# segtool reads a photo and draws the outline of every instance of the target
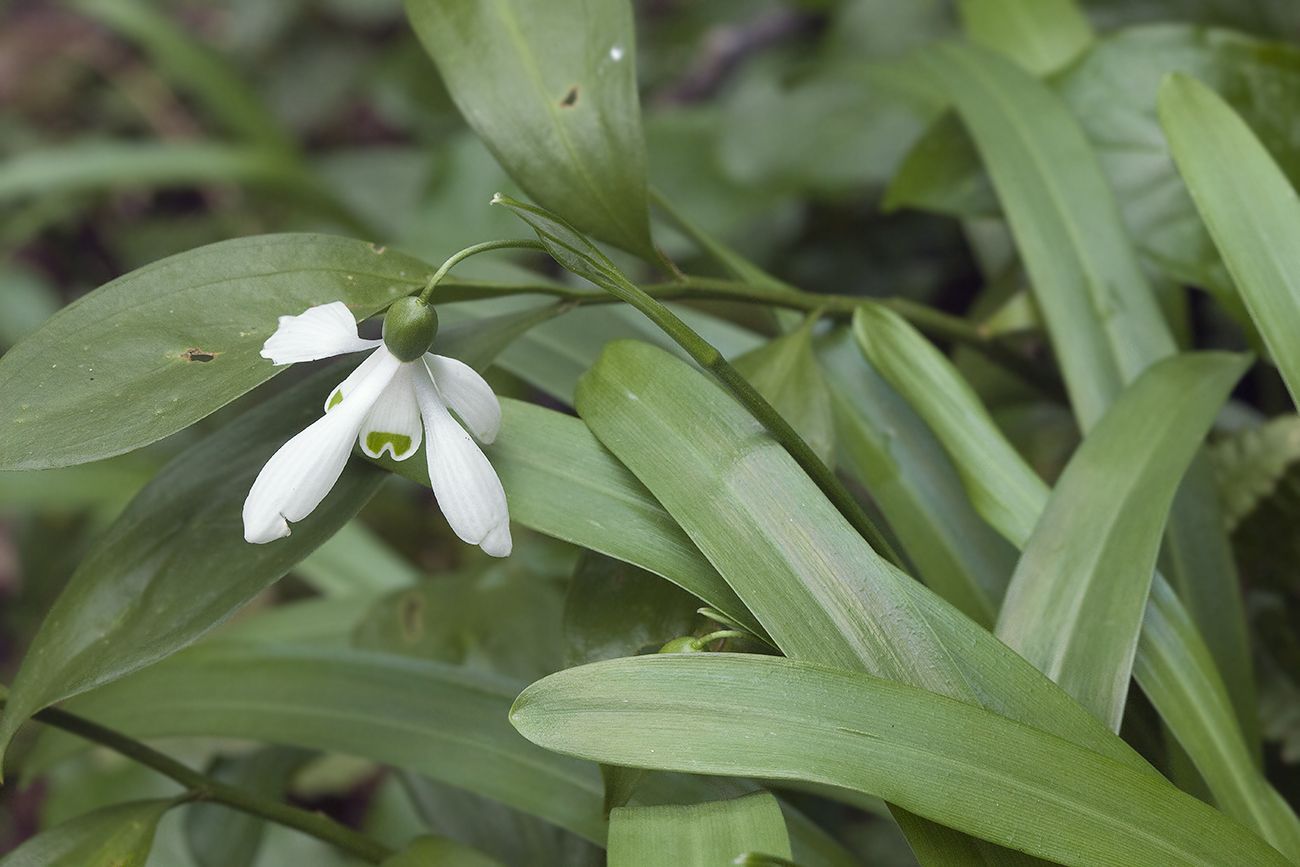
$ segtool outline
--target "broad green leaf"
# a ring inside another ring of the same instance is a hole
[[[360,318],[372,315],[423,282],[432,271],[427,264],[364,242],[322,235],[271,235],[222,242],[173,256],[116,279],[58,312],[0,359],[0,469],[36,469],[88,462],[135,449],[186,427],[283,370],[260,356],[261,346],[275,329],[280,315],[297,315],[312,305],[344,300]]]
[[[1000,215],[998,200],[969,135],[958,116],[950,111],[940,117],[918,140],[903,160],[886,191],[882,205],[885,211],[890,212],[906,207],[967,218]]]
[[[357,596],[410,587],[417,583],[420,573],[376,534],[359,521],[355,520],[345,525],[297,565],[293,571],[324,595],[335,597]]]
[[[684,867],[709,867],[736,862],[737,856],[751,852],[786,858],[791,858],[790,842],[779,805],[771,794],[763,792],[728,800],[685,806],[673,805],[617,808],[611,812],[608,848],[609,867],[661,867],[669,864]]]
[[[897,316],[880,308],[866,307],[855,318],[855,331],[866,355],[927,422],[954,461],[976,509],[1013,544],[1023,548],[1048,501],[1049,489],[999,434],[982,405],[949,363],[923,338]],[[1257,817],[1275,814],[1275,798],[1258,793],[1267,785],[1254,764],[1237,765],[1235,756],[1252,754],[1239,725],[1214,711],[1228,690],[1196,630],[1157,628],[1159,619],[1181,624],[1189,617],[1163,577],[1155,576],[1134,664],[1134,674],[1155,705],[1167,712],[1162,716],[1208,781],[1223,788],[1215,798],[1239,820],[1264,832],[1272,843],[1291,852],[1290,836],[1300,834],[1300,824],[1293,820],[1277,837],[1268,825],[1257,824]],[[1235,811],[1244,802],[1251,804],[1247,811]]]
[[[831,395],[825,378],[813,352],[811,332],[816,320],[810,316],[799,329],[777,338],[735,359],[733,365],[791,425],[827,466],[834,468],[835,432],[831,408]]]
[[[631,5],[625,0],[555,0],[542,6],[520,0],[406,0],[406,9],[413,28],[433,58],[459,110],[515,181],[539,204],[564,216],[585,232],[653,260],[657,260],[649,230],[645,148],[636,79],[636,47]]]
[[[178,803],[173,798],[125,803],[95,811],[63,824],[45,830],[0,859],[0,867],[143,867],[149,855],[157,825],[163,814]]]
[[[0,164],[0,201],[65,193],[99,192],[103,190],[238,183],[286,192],[358,233],[367,233],[370,229],[336,199],[308,169],[290,155],[279,150],[259,145],[202,142],[184,143],[86,141],[19,153]]]
[[[508,724],[508,710],[521,685],[516,681],[440,663],[343,648],[279,646],[217,640],[196,645],[131,676],[79,696],[66,705],[68,710],[138,738],[209,736],[242,738],[345,754],[415,771],[503,802],[598,842],[605,838],[605,824],[600,811],[602,791],[596,767],[534,747],[516,733]],[[74,738],[45,735],[28,760],[40,769],[84,746]]]
[[[365,462],[351,461],[329,495],[309,517],[295,525],[292,536],[263,546],[244,542],[241,507],[258,471],[280,445],[319,417],[325,399],[343,374],[337,367],[309,379],[280,400],[269,401],[179,455],[148,484],[87,554],[41,626],[15,679],[7,710],[0,722],[0,751],[7,745],[19,725],[39,709],[155,662],[184,646],[225,620],[335,533],[376,491],[387,476]]]
[[[669,580],[760,634],[760,625],[667,512],[634,476],[597,441],[579,420],[543,407],[503,398],[503,422],[496,441],[485,449],[505,488],[512,520],[541,532],[644,568]],[[385,455],[376,463],[421,484],[428,486],[427,463],[417,458],[395,463]]]
[[[662,578],[630,565],[588,551],[581,558],[569,584],[563,615],[566,667],[657,650],[672,639],[691,634],[702,618],[697,613],[701,601]]]
[[[1300,393],[1300,346],[1294,338],[1300,323],[1300,204],[1293,186],[1255,134],[1222,98],[1193,78],[1175,74],[1162,81],[1159,97],[1159,115],[1175,160],[1202,217],[1295,401]]]
[[[959,0],[957,7],[967,35],[975,42],[1009,57],[1034,75],[1043,76],[1057,71],[1069,64],[1090,47],[1093,39],[1092,27],[1082,9],[1072,0]]]
[[[861,482],[881,510],[920,577],[932,590],[977,622],[991,629],[1015,561],[1015,549],[990,528],[972,507],[950,461],[924,422],[870,366],[864,363],[852,337],[846,329],[819,347],[832,392],[841,452],[841,466]]]
[[[265,821],[256,816],[223,805],[201,802],[188,807],[184,815],[185,835],[189,853],[200,867],[250,867],[257,856],[262,841]],[[208,775],[221,781],[277,800],[281,798],[291,776],[312,756],[309,752],[279,747],[273,747],[234,757],[219,756],[205,771]]]
[[[1153,865],[1286,865],[1288,860],[1242,826],[1163,780],[1051,735],[967,704],[893,681],[793,660],[751,655],[699,654],[644,657],[598,663],[558,673],[526,689],[516,702],[510,717],[521,733],[549,748],[594,759],[717,773],[814,780],[870,792],[942,824],[1061,864],[1103,867],[1149,867]],[[726,716],[715,713],[720,704],[731,710]]]
[[[481,852],[463,844],[444,837],[422,836],[412,841],[399,853],[383,861],[380,867],[502,867],[501,863]]]
[[[1057,353],[1075,413],[1085,431],[1095,424],[1121,389],[1152,362],[1175,352],[1174,343],[1125,231],[1119,208],[1095,155],[1069,110],[1051,90],[999,56],[972,47],[949,45],[926,51],[927,65],[947,89],[990,174]]]
[[[291,141],[274,117],[228,61],[187,34],[152,5],[136,0],[76,0],[73,7],[140,45],[150,57],[154,67],[185,89],[197,95],[216,118],[230,131],[250,141],[285,150],[291,148]]]
[[[1154,365],[1125,390],[1079,447],[1053,490],[1009,584],[996,628],[996,635],[1054,680],[1117,732],[1128,692],[1133,658],[1166,518],[1181,478],[1225,399],[1251,362],[1239,355],[1205,354],[1176,356]]]
[[[353,646],[362,649],[447,663],[531,682],[562,667],[561,617],[564,598],[563,577],[569,569],[548,570],[535,545],[516,547],[518,556],[506,561],[482,559],[482,563],[388,595],[373,603],[353,631]],[[571,568],[571,556],[563,566]]]
[[[590,428],[648,486],[725,577],[786,655],[855,670],[866,670],[989,707],[1005,715],[1061,734],[1138,768],[1151,770],[1095,719],[1001,642],[878,556],[850,526],[788,455],[747,412],[701,374],[653,347],[626,341],[611,344],[578,386],[577,409]],[[896,812],[912,824],[904,829],[923,836],[942,832]],[[954,835],[943,847],[967,847],[971,844]],[[1005,853],[988,853],[999,861]]]

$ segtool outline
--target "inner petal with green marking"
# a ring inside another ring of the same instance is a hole
[[[367,452],[374,455],[379,455],[387,448],[392,456],[396,459],[401,459],[408,456],[413,449],[412,439],[409,435],[377,431],[371,431],[366,434],[365,445]]]

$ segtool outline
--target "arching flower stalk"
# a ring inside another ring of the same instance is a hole
[[[506,497],[494,469],[466,430],[485,445],[495,439],[501,420],[500,403],[480,374],[458,360],[426,352],[438,328],[434,311],[412,297],[397,301],[385,319],[384,340],[362,339],[348,307],[340,301],[314,307],[297,316],[281,316],[277,330],[264,344],[261,355],[278,365],[319,359],[370,349],[374,351],[332,392],[325,405],[325,415],[284,444],[262,468],[243,505],[245,540],[263,544],[290,534],[289,522],[301,521],[319,505],[341,474],[355,441],[372,458],[387,452],[398,462],[412,457],[424,442],[431,485],[439,505],[456,535],[495,557],[506,557],[512,549]],[[465,429],[447,410],[455,410]]]

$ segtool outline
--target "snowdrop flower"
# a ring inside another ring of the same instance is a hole
[[[397,301],[385,316],[382,341],[362,339],[348,307],[340,301],[311,308],[297,316],[281,316],[277,331],[266,341],[260,354],[277,365],[314,360],[373,348],[373,352],[327,398],[324,416],[285,443],[263,467],[243,504],[244,536],[249,543],[266,543],[290,534],[288,523],[302,520],[316,508],[339,478],[355,441],[368,456],[378,457],[386,451],[398,462],[414,456],[425,437],[429,476],[436,499],[456,535],[493,556],[506,557],[512,549],[506,500],[501,483],[485,455],[447,410],[454,409],[467,429],[482,443],[492,443],[502,418],[498,400],[484,379],[464,362],[426,352],[438,330],[435,312],[411,296]]]

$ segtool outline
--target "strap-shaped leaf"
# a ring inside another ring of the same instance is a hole
[[[35,469],[89,462],[138,448],[184,428],[275,375],[279,370],[259,354],[264,342],[276,328],[280,315],[296,315],[314,305],[343,300],[359,319],[377,312],[427,279],[432,269],[421,261],[364,242],[330,236],[289,234],[245,238],[210,245],[158,261],[109,283],[58,312],[0,359],[0,469]]]
[[[973,706],[889,680],[788,659],[752,655],[696,654],[647,656],[592,664],[555,674],[529,687],[516,701],[510,717],[519,730],[542,746],[591,759],[699,772],[813,780],[869,792],[943,824],[1061,864],[1094,867],[1149,867],[1153,865],[1287,865],[1287,859],[1239,824],[1163,780],[1056,737]]]
[[[1152,366],[1123,393],[1074,454],[1048,500],[1012,578],[998,620],[996,634],[1063,687],[1117,732],[1128,692],[1132,664],[1166,517],[1181,478],[1228,394],[1251,361],[1228,353],[1181,354]]]
[[[406,11],[418,36],[434,59],[459,110],[515,181],[539,204],[562,215],[582,231],[651,259],[656,258],[649,230],[646,158],[636,79],[635,35],[631,7],[627,0],[550,0],[543,4],[518,0],[406,0]]]
[[[144,667],[179,649],[225,620],[343,526],[377,490],[387,475],[362,461],[350,461],[329,495],[311,515],[294,526],[291,536],[264,546],[244,542],[241,506],[258,472],[279,446],[319,417],[325,399],[345,373],[336,367],[307,380],[282,398],[268,402],[180,454],[143,489],[85,557],[37,633],[17,675],[0,726],[0,752],[21,723],[41,708]]]
[[[1198,209],[1295,401],[1300,397],[1300,299],[1300,202],[1292,185],[1254,133],[1220,96],[1186,75],[1172,75],[1160,85],[1159,115],[1177,164]]]
[[[1174,353],[1175,346],[1126,233],[1119,207],[1092,149],[1066,106],[1049,88],[1002,57],[970,46],[944,45],[924,52],[925,62],[952,97],[955,108],[969,130],[992,179],[1061,364],[1075,414],[1085,431],[1098,421],[1122,387],[1155,360]]]
[[[1237,722],[1217,709],[1231,704],[1226,686],[1196,628],[1190,628],[1188,614],[1165,580],[1156,574],[1134,665],[1134,674],[1214,791],[1219,804],[1239,820],[1256,828],[1281,850],[1300,856],[1300,822],[1270,788],[1253,761],[1241,761],[1252,752]],[[867,307],[855,317],[855,332],[866,356],[924,418],[953,459],[976,509],[1011,542],[1023,548],[1046,505],[1050,490],[1001,435],[976,396],[939,352],[899,316],[881,308]]]

